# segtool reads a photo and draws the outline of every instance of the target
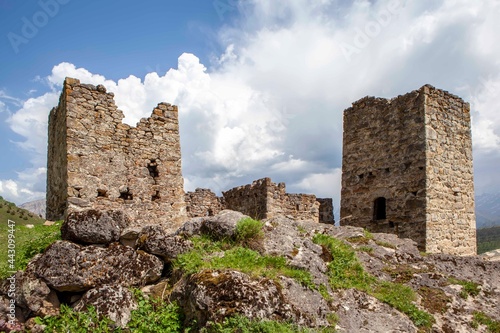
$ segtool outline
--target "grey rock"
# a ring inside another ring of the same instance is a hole
[[[58,291],[85,291],[106,284],[118,284],[124,286],[138,286],[154,282],[160,278],[163,268],[163,262],[158,258],[143,251],[136,251],[129,247],[116,243],[111,244],[108,248],[104,248],[92,245],[86,247],[66,241],[58,241],[49,246],[46,250],[34,263],[37,275],[45,281],[48,286]]]
[[[168,262],[176,258],[178,255],[189,251],[192,247],[192,242],[179,236],[169,234],[160,226],[146,226],[138,237],[138,248],[152,254],[160,256],[164,260]]]
[[[263,278],[253,280],[247,275],[241,272],[228,270],[224,271],[206,270],[199,273],[183,278],[174,288],[170,296],[170,301],[177,301],[185,313],[187,323],[192,323],[195,319],[198,325],[203,326],[209,321],[220,322],[227,316],[240,314],[249,318],[262,319],[296,320],[299,315],[292,305],[288,304],[281,291],[281,287],[274,281]]]
[[[110,210],[102,211],[91,209],[89,210],[70,213],[61,227],[61,234],[63,239],[82,244],[108,244],[119,240],[122,230],[128,226],[129,221],[126,215],[121,211]]]
[[[375,298],[357,290],[352,289],[338,291],[333,297],[334,306],[339,320],[337,324],[337,332],[346,332],[373,333],[378,332],[382,333],[391,332],[409,333],[418,331],[410,319],[390,306],[379,301]]]
[[[236,226],[239,221],[244,218],[248,218],[248,216],[236,211],[228,210],[222,210],[218,215],[206,218],[203,223],[201,227],[201,231],[203,234],[207,234],[217,239],[223,239],[225,238],[230,239],[235,238]]]
[[[72,307],[77,311],[85,311],[88,306],[93,306],[99,316],[106,316],[116,323],[120,327],[124,328],[131,319],[131,312],[137,308],[137,303],[134,298],[132,292],[120,285],[103,285],[87,291],[79,301]]]

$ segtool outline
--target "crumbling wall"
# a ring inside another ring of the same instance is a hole
[[[361,226],[375,232],[395,233],[401,237],[414,239],[421,249],[431,252],[443,252],[457,254],[470,254],[465,245],[475,241],[470,230],[475,221],[473,214],[472,158],[470,140],[470,115],[459,98],[429,86],[424,86],[418,90],[390,99],[367,97],[363,98],[344,111],[344,129],[341,204],[341,225]],[[460,234],[461,241],[450,241],[457,230],[457,218],[467,231]],[[460,185],[459,195],[454,194],[455,183]],[[454,213],[457,209],[464,211],[462,215]],[[450,244],[463,247],[458,250]]]
[[[106,93],[105,87],[82,84],[77,80],[66,78],[58,107],[52,110],[49,117],[49,143],[47,205],[47,219],[62,219],[71,211],[87,208],[104,209],[122,209],[138,224],[162,224],[174,228],[186,219],[181,160],[177,107],[164,103],[159,103],[149,118],[143,119],[134,128],[122,123],[123,112],[118,110],[114,102],[112,93]]]
[[[194,192],[187,192],[185,197],[187,214],[189,218],[196,217],[208,216],[212,216],[216,215],[225,208],[224,202],[223,198],[217,196],[215,193],[208,189],[197,188]]]
[[[268,207],[267,203],[268,191],[268,187],[271,186],[271,182],[270,178],[264,178],[252,182],[254,183],[233,188],[223,193],[224,202],[227,209],[235,210],[259,220],[267,218]]]
[[[315,199],[319,202],[319,222],[322,223],[333,224],[335,223],[334,216],[334,209],[333,202],[332,198],[319,198]]]
[[[257,219],[263,219],[281,215],[289,217],[298,220],[310,220],[327,223],[333,223],[333,206],[332,201],[324,201],[323,212],[324,217],[320,218],[320,212],[321,202],[314,195],[306,194],[292,194],[286,193],[286,187],[284,183],[277,184],[272,182],[270,178],[264,178],[255,181],[251,184],[234,188],[223,193],[224,200],[226,208],[238,211]],[[331,215],[327,213],[331,209]]]

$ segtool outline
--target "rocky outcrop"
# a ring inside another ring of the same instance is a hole
[[[66,241],[56,241],[34,262],[34,269],[39,277],[45,281],[52,289],[62,292],[66,291],[79,292],[84,291],[107,284],[115,284],[125,286],[137,286],[152,283],[160,278],[163,268],[163,262],[156,257],[143,251],[137,251],[129,247],[114,243],[107,248],[91,245],[86,247]]]
[[[61,227],[61,234],[63,239],[75,242],[81,244],[108,244],[119,241],[122,231],[128,226],[129,221],[126,215],[121,211],[107,210],[109,211],[99,211],[91,209],[91,210],[70,213]]]
[[[116,325],[123,328],[130,320],[132,311],[137,309],[137,304],[130,290],[120,285],[103,285],[86,292],[83,296],[74,306],[74,310],[79,311],[85,311],[88,306],[93,306],[96,310],[97,314],[106,316],[116,323]]]
[[[420,253],[414,241],[387,234],[370,234],[358,227],[340,227],[309,221],[296,221],[280,215],[264,221],[264,238],[259,241],[258,255],[285,258],[286,268],[310,276],[310,283],[282,273],[264,276],[239,270],[232,266],[212,267],[202,264],[194,274],[175,267],[176,258],[196,248],[199,241],[191,239],[198,235],[208,236],[225,245],[198,259],[205,263],[224,258],[229,248],[248,244],[238,242],[236,235],[238,221],[248,216],[232,211],[222,211],[219,215],[193,218],[172,234],[156,226],[121,229],[120,243],[127,237],[130,247],[116,242],[94,245],[83,245],[67,240],[55,242],[31,261],[26,270],[15,275],[17,325],[34,316],[56,315],[60,303],[70,304],[76,311],[84,311],[88,305],[94,306],[99,314],[110,318],[120,327],[125,327],[138,305],[127,287],[138,287],[147,295],[177,302],[184,315],[186,325],[196,321],[198,329],[234,315],[242,315],[254,320],[273,320],[290,322],[303,327],[313,328],[334,327],[337,332],[416,332],[423,329],[418,322],[365,288],[336,289],[331,286],[331,269],[343,258],[315,241],[317,235],[327,235],[346,244],[364,270],[380,283],[396,283],[413,289],[414,298],[411,304],[415,310],[427,312],[433,319],[431,331],[437,333],[470,332],[475,313],[481,313],[493,320],[500,320],[500,262],[489,262],[478,256],[462,257],[447,255],[428,255]],[[9,295],[10,281],[6,279],[0,287],[0,324],[7,328],[6,315],[9,310]],[[105,225],[121,225],[120,214],[101,213]],[[71,231],[79,242],[90,233],[87,227],[74,226]],[[486,325],[477,325],[476,332],[487,332]],[[86,212],[87,221],[100,221],[88,218],[96,213]]]

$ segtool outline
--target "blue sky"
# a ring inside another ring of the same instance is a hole
[[[74,76],[84,82],[104,85],[114,93],[118,107],[124,111],[126,122],[132,124],[151,113],[152,108],[160,101],[178,104],[180,113],[185,188],[208,187],[218,192],[268,175],[276,182],[286,181],[289,192],[305,192],[339,199],[342,134],[342,111],[354,101],[367,95],[392,97],[417,89],[427,83],[454,93],[472,104],[476,193],[496,192],[500,182],[498,168],[500,158],[500,45],[497,33],[500,29],[500,2],[493,0],[472,1],[460,0],[371,0],[346,1],[336,0],[236,0],[115,2],[105,1],[50,0],[28,1],[0,0],[0,157],[0,195],[17,203],[43,198],[45,189],[46,122],[49,109],[56,105],[64,76]]]

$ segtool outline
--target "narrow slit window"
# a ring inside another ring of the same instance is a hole
[[[382,197],[379,197],[375,199],[374,204],[374,220],[382,220],[386,219],[386,198]]]

